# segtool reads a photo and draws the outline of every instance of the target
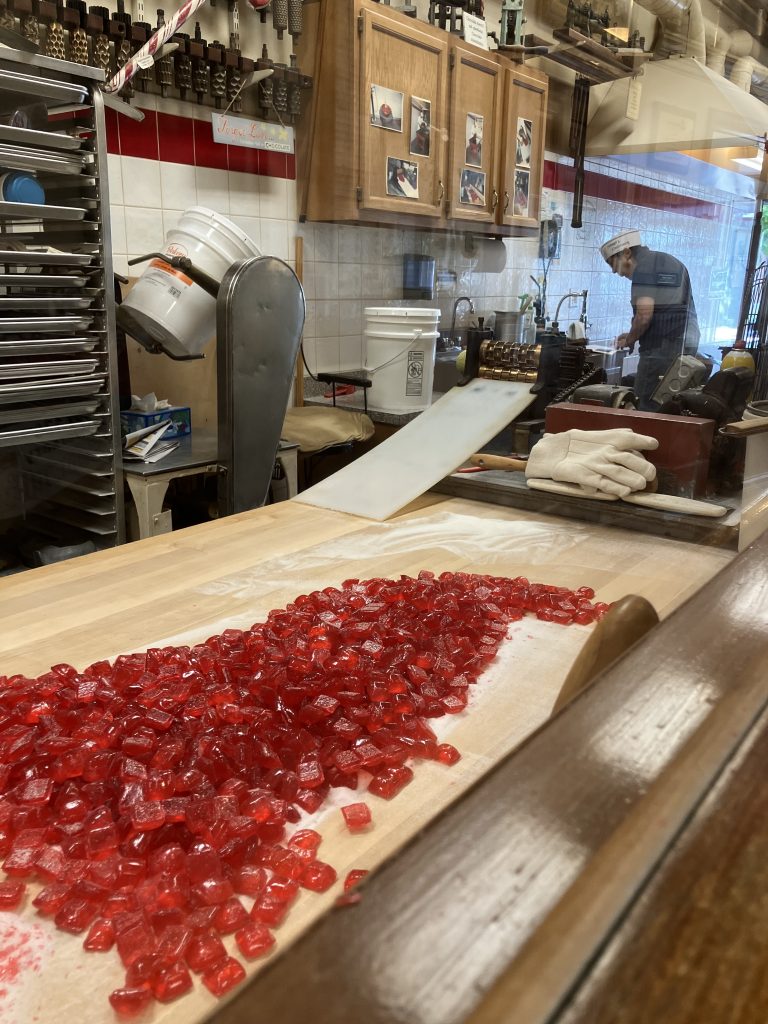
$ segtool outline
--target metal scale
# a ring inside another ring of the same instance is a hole
[[[263,506],[268,493],[290,391],[305,318],[305,303],[302,285],[286,262],[271,256],[250,258],[233,263],[220,283],[192,264],[188,257],[152,253],[130,261],[131,266],[156,258],[185,274],[216,299],[218,442],[218,509],[220,517]],[[175,359],[194,359],[201,355],[174,356],[164,347],[162,328],[153,329],[144,318],[138,319],[130,308],[121,305],[116,313],[119,325],[150,352],[166,354]]]

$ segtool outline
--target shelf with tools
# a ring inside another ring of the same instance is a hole
[[[301,64],[316,61],[311,68],[315,85],[310,113],[298,131],[300,215],[309,220],[415,225],[499,235],[532,232],[538,229],[548,88],[547,76],[466,42],[440,28],[419,22],[369,0],[317,0],[305,7],[306,28],[298,49]]]
[[[141,57],[137,71],[120,86],[119,97],[129,103],[150,94],[237,113],[242,112],[283,125],[296,125],[301,118],[312,83],[282,41],[288,34],[291,48],[303,30],[303,0],[267,0],[248,4],[248,37],[254,55],[248,56],[241,45],[238,3],[230,3],[225,12],[196,11],[200,5],[185,6],[166,21],[166,11],[157,8],[153,22],[145,21],[144,3],[135,2],[135,18],[126,8],[126,0],[117,0],[115,9],[87,5],[85,0],[9,0],[0,7],[0,41],[18,49],[100,70],[109,81]],[[143,60],[148,43],[159,32],[164,40]],[[252,89],[254,71],[271,73]],[[276,43],[265,41],[269,14]]]
[[[124,539],[111,262],[109,236],[101,206],[107,204],[105,131],[99,72],[86,68],[74,73],[69,63],[9,51],[0,58],[0,171],[4,196],[13,187],[17,201],[0,201],[0,455],[6,501],[0,526],[0,560],[5,561],[10,548],[62,548],[87,550],[115,545]]]

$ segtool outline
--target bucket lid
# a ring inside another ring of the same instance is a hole
[[[42,187],[34,177],[17,171],[13,171],[4,176],[2,187],[3,198],[7,201],[12,202],[32,204],[45,204],[45,193]]]
[[[407,319],[410,318],[417,318],[435,320],[439,319],[441,311],[438,309],[428,309],[416,307],[365,307],[364,312],[367,317],[390,317]]]
[[[261,256],[262,252],[256,244],[247,233],[230,220],[217,212],[201,206],[196,206],[186,209],[179,219],[177,227],[182,229],[185,218],[202,221],[208,225],[212,225],[226,233],[230,234],[236,242],[243,246],[246,251],[245,255]]]

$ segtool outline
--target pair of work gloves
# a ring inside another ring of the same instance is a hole
[[[656,469],[642,453],[658,448],[658,441],[652,437],[636,433],[628,428],[589,431],[577,429],[546,435],[533,447],[525,470],[527,480],[540,480],[547,479],[580,486],[586,494],[606,494],[624,497],[632,492],[645,490],[649,482],[655,479]]]

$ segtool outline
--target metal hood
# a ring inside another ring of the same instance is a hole
[[[709,69],[693,57],[674,57],[646,64],[636,79],[626,78],[591,88],[586,154],[592,156],[648,152],[691,150],[740,145],[763,141],[768,131],[768,106]],[[629,93],[635,80],[641,86],[636,120],[627,116],[629,102],[637,99]]]

